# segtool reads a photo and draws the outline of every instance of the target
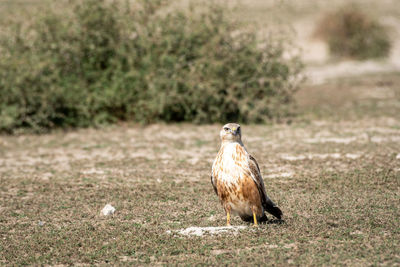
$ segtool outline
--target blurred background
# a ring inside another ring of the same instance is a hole
[[[45,132],[54,128],[63,128],[96,126],[119,122],[151,123],[162,122],[221,123],[227,121],[250,123],[290,122],[294,120],[312,120],[322,115],[342,117],[371,115],[376,112],[372,108],[385,97],[398,99],[398,90],[395,86],[400,68],[400,5],[398,1],[322,1],[312,0],[290,1],[180,1],[93,1],[2,0],[0,4],[1,43],[0,80],[0,132],[11,133],[22,131]],[[360,83],[368,87],[360,91]],[[390,103],[383,106],[390,108]]]

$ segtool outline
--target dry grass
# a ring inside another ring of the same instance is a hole
[[[147,127],[120,125],[101,130],[90,129],[67,133],[60,132],[47,135],[2,136],[0,140],[0,247],[2,264],[127,264],[224,264],[327,265],[400,265],[399,197],[400,179],[399,157],[400,149],[400,106],[390,104],[400,99],[396,74],[344,81],[341,85],[329,84],[306,88],[299,97],[300,106],[313,121],[312,123],[297,121],[291,125],[257,126],[247,125],[243,126],[244,142],[259,162],[269,194],[284,211],[286,224],[266,224],[258,228],[248,227],[235,235],[224,233],[199,237],[166,233],[193,226],[223,226],[225,222],[224,214],[212,189],[209,179],[211,165],[219,144],[218,135],[219,125],[202,126],[182,125],[154,125]],[[369,91],[377,84],[384,83],[394,94],[376,99]],[[111,217],[101,217],[100,211],[106,203],[111,203],[118,211]],[[329,95],[333,89],[346,100],[341,102]],[[232,220],[234,225],[248,225],[236,217]],[[358,105],[363,105],[364,109],[357,111]]]

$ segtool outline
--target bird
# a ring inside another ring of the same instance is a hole
[[[231,214],[239,215],[242,220],[248,222],[253,221],[254,226],[258,226],[258,222],[267,220],[265,212],[272,214],[281,221],[283,214],[279,207],[267,196],[264,184],[258,164],[255,158],[249,154],[241,139],[241,128],[239,124],[235,123],[228,123],[223,126],[220,132],[221,146],[212,166],[211,181],[213,187],[226,213],[226,224],[230,227]]]

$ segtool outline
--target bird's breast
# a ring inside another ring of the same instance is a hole
[[[228,184],[235,183],[237,184],[239,179],[241,179],[245,171],[246,163],[246,152],[240,144],[236,143],[230,143],[222,146],[214,162],[213,167],[213,172],[214,176],[218,178],[222,182],[224,182]]]

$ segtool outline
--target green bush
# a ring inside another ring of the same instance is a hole
[[[339,9],[334,12],[326,14],[321,20],[316,30],[316,35],[321,37],[327,41],[330,50],[333,55],[340,57],[347,57],[361,59],[381,58],[387,56],[390,51],[390,39],[386,29],[377,21],[369,17],[358,9],[356,6],[351,5]]]
[[[283,41],[266,39],[262,48],[254,33],[249,33],[239,30],[227,17],[223,8],[212,5],[200,11],[196,8],[185,11],[167,12],[163,1],[143,1],[133,7],[113,4],[98,0],[88,0],[75,5],[71,14],[62,16],[49,11],[26,29],[14,24],[12,34],[2,38],[0,49],[3,53],[0,63],[0,131],[12,132],[20,128],[31,128],[38,131],[59,127],[80,127],[91,126],[123,120],[150,123],[158,121],[174,122],[183,121],[202,123],[234,121],[249,122],[264,122],[283,118],[289,115],[293,94],[297,87],[301,64],[297,58],[285,59]]]

